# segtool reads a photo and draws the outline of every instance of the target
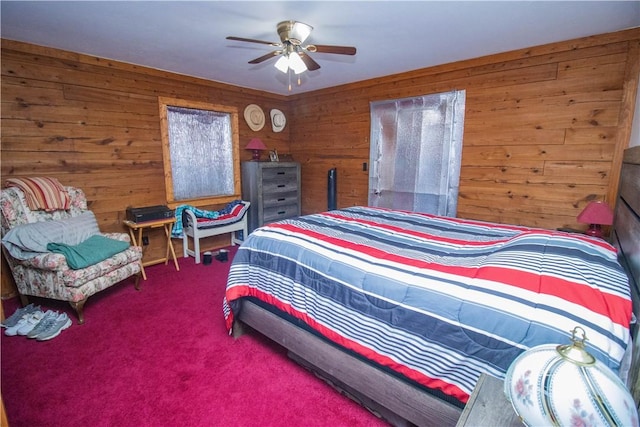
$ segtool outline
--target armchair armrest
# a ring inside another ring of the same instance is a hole
[[[30,259],[21,261],[17,260],[16,259],[16,263],[28,267],[43,270],[56,271],[69,269],[64,255],[58,253],[48,252],[36,256]]]

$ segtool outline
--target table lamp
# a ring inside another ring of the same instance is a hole
[[[261,139],[257,138],[252,138],[245,148],[245,149],[249,150],[253,150],[253,154],[252,159],[254,161],[259,161],[260,159],[260,151],[263,150],[267,150],[267,148]]]
[[[587,205],[577,217],[577,222],[585,224],[590,224],[586,234],[596,237],[601,238],[603,237],[601,227],[601,225],[609,225],[613,224],[613,212],[609,205],[600,201],[590,201]]]
[[[519,355],[508,368],[504,384],[504,392],[516,412],[526,426],[638,426],[638,415],[633,398],[623,382],[613,371],[585,350],[586,335],[584,329],[578,326],[572,330],[571,344],[562,345],[548,344],[534,347]]]

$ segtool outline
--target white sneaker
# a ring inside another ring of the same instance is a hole
[[[17,335],[19,329],[26,325],[31,316],[34,312],[30,312],[23,315],[21,317],[17,322],[16,324],[12,326],[5,329],[5,335],[9,336],[13,336]]]
[[[22,336],[26,335],[38,325],[45,315],[45,313],[41,311],[36,311],[27,315],[26,322],[17,330],[17,334]]]

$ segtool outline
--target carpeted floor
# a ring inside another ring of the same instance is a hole
[[[195,264],[192,258],[179,258],[181,272],[176,271],[172,264],[147,267],[148,280],[141,282],[141,291],[135,291],[131,279],[91,297],[85,306],[85,324],[79,326],[68,304],[42,299],[33,299],[45,308],[68,312],[75,324],[51,341],[39,342],[23,337],[1,336],[1,387],[9,422],[12,427],[29,426],[375,426],[386,424],[288,359],[283,349],[256,335],[246,335],[237,340],[229,337],[225,328],[221,305],[229,263]],[[5,315],[9,316],[18,306],[17,298],[4,301]]]

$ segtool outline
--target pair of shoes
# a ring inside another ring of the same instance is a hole
[[[51,339],[59,335],[64,330],[71,326],[72,322],[66,313],[60,313],[50,310],[43,312],[39,310],[25,314],[12,326],[5,329],[5,335],[10,336],[19,335],[37,339],[39,341],[43,341]]]
[[[10,336],[21,335],[25,335],[33,329],[40,321],[44,315],[44,314],[39,308],[35,311],[31,311],[24,314],[22,316],[14,325],[6,328],[5,331],[5,335]]]
[[[25,335],[29,338],[35,338],[41,333],[58,317],[58,313],[51,310],[47,310],[43,315],[39,323],[30,331]]]
[[[33,331],[32,336],[26,335],[30,338],[36,338],[37,341],[45,341],[56,337],[64,330],[71,326],[72,322],[66,313],[57,314],[56,312],[51,312],[52,314],[46,318],[41,329],[37,332]]]
[[[35,306],[32,303],[24,307],[19,308],[9,317],[4,320],[0,325],[0,327],[7,328],[15,326],[19,322],[23,316],[32,312],[40,310],[40,306]]]

